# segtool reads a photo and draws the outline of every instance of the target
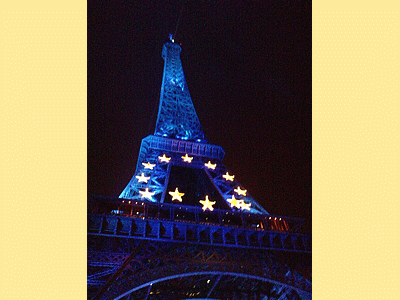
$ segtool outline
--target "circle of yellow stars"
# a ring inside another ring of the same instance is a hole
[[[234,195],[232,195],[232,198],[228,198],[227,200],[232,208],[235,208],[243,210],[250,210],[251,203],[246,203],[241,199],[236,199]],[[210,201],[208,195],[206,195],[204,200],[199,201],[202,206],[203,211],[207,210],[214,211],[213,205],[217,202],[215,201]],[[180,193],[178,187],[173,191],[169,191],[169,193],[172,197],[172,201],[176,200],[182,202],[182,197],[186,193]],[[143,191],[139,191],[142,198],[146,198],[151,199],[155,192],[150,192],[148,187]],[[136,176],[139,182],[143,182],[147,183],[150,178],[146,176],[143,172],[140,176]],[[239,195],[246,196],[247,190],[243,189],[239,186],[233,191]],[[160,162],[169,163],[172,157],[168,157],[164,154],[158,157]],[[227,181],[234,181],[235,175],[231,175],[227,171],[222,177]],[[184,162],[191,163],[194,157],[190,157],[186,152],[185,156],[180,156]],[[156,165],[149,162],[143,163],[144,169],[153,169]],[[208,168],[214,170],[217,165],[212,163],[209,161],[203,165]]]

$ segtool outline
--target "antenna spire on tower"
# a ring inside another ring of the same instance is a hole
[[[184,7],[184,3],[183,1],[182,6],[179,17],[177,23],[174,34],[173,35],[171,39],[172,42],[174,42],[174,38],[175,39],[179,24],[180,19],[181,19]]]

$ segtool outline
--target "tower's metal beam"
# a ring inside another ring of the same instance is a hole
[[[209,271],[204,272],[193,272],[174,275],[164,277],[159,279],[153,280],[150,282],[143,284],[132,289],[114,298],[114,300],[119,300],[133,293],[149,286],[150,285],[154,285],[158,283],[176,279],[194,276],[202,275],[219,276],[220,279],[223,276],[237,276],[237,277],[249,279],[266,283],[271,283],[283,290],[283,287],[287,296],[287,292],[295,291],[302,295],[302,299],[311,299],[311,293],[300,289],[296,287],[280,282],[276,281],[270,279],[252,275],[231,272]]]
[[[94,300],[100,299],[100,298],[107,289],[112,285],[115,280],[129,264],[132,260],[141,250],[147,241],[143,240],[134,250],[131,254],[122,265],[107,281],[100,289],[96,295],[91,299]]]
[[[89,225],[89,235],[97,235],[130,238],[168,242],[192,243],[199,244],[241,248],[264,249],[270,249],[282,251],[290,251],[307,253],[311,252],[310,236],[302,234],[274,231],[261,230],[239,227],[237,225],[227,226],[222,226],[214,224],[209,224],[180,220],[168,220],[148,218],[142,216],[137,218],[116,216],[108,216],[93,214],[88,214],[88,222],[99,227],[93,227]],[[111,228],[103,224],[113,224]],[[295,243],[291,242],[293,240],[297,241]]]
[[[219,282],[222,276],[222,274],[220,274],[217,278],[214,284],[207,295],[206,299],[208,299],[208,296],[209,298],[211,294]]]

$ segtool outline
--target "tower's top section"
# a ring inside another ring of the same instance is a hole
[[[165,62],[160,98],[160,103],[155,131],[154,135],[184,140],[189,140],[197,142],[207,142],[192,101],[185,78],[180,58],[181,48],[178,44],[168,42],[163,45],[162,56]]]

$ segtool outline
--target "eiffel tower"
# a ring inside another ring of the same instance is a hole
[[[165,60],[158,115],[154,135],[147,136],[142,141],[135,173],[118,198],[101,196],[92,196],[88,204],[88,299],[311,299],[311,273],[310,268],[311,236],[301,233],[302,219],[271,215],[259,204],[222,162],[225,153],[222,147],[209,143],[201,126],[188,90],[180,59],[181,47],[172,41],[164,44],[161,57]]]

